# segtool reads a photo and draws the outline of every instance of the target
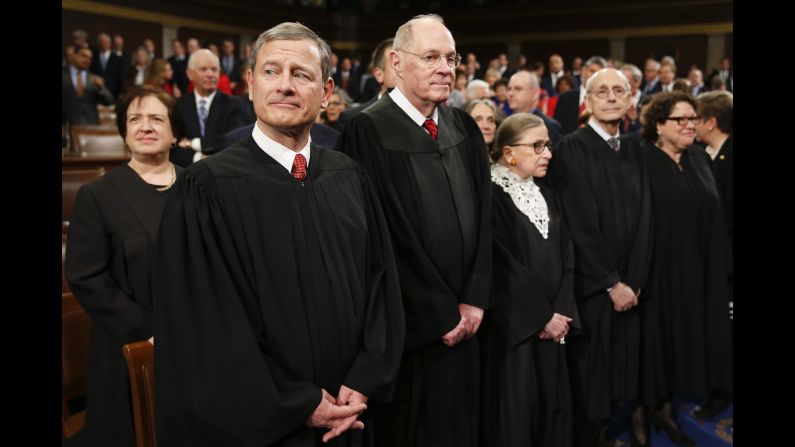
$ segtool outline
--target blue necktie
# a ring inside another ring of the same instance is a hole
[[[198,115],[199,119],[200,131],[202,138],[205,134],[205,125],[207,116],[206,101],[203,97],[199,102]]]

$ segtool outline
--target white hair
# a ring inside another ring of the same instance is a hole
[[[474,79],[467,85],[467,89],[466,93],[468,98],[472,99],[477,88],[483,88],[487,94],[490,88],[488,83],[484,80]]]

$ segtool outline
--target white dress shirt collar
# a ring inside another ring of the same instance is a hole
[[[308,139],[306,144],[300,151],[296,152],[286,147],[267,136],[259,127],[258,124],[255,124],[252,134],[253,139],[264,152],[275,160],[289,172],[291,172],[295,156],[299,153],[305,157],[308,169],[310,162],[310,149],[311,137]]]
[[[398,87],[395,87],[389,94],[398,107],[406,113],[418,126],[422,126],[427,117],[422,114],[401,92]],[[438,127],[439,122],[438,117],[438,107],[435,107],[433,112],[430,117]]]
[[[206,103],[205,107],[206,107],[209,115],[209,112],[210,106],[212,102],[217,91],[218,90],[215,90],[209,95],[205,97],[200,96],[199,93],[194,90],[194,94],[196,106],[197,111],[198,110],[200,106],[200,99],[205,99]]]
[[[611,138],[619,138],[620,134],[620,126],[617,126],[617,130],[615,135],[611,135],[606,132],[599,124],[595,117],[591,117],[588,122],[588,125],[592,127],[600,137],[606,141]]]

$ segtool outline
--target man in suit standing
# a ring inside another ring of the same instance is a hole
[[[111,106],[114,102],[114,97],[105,85],[104,78],[88,73],[92,58],[92,51],[87,47],[75,48],[74,56],[70,58],[70,64],[62,70],[62,124],[96,125],[100,123],[97,107],[98,103]]]
[[[237,98],[231,97],[217,90],[220,68],[219,58],[208,49],[199,49],[192,54],[188,62],[187,75],[194,85],[194,91],[183,95],[177,102],[186,127],[186,136],[171,153],[172,162],[185,167],[198,160],[204,155],[214,154],[223,148],[220,143],[221,137],[230,130],[246,125],[241,105]]]
[[[660,91],[659,73],[661,63],[655,60],[650,58],[646,60],[644,71],[644,79],[643,84],[641,87],[643,96],[651,95]]]
[[[703,92],[707,91],[707,88],[703,81],[703,75],[701,71],[697,67],[693,67],[688,74],[688,78],[690,82],[691,94],[694,98]]]
[[[373,78],[378,84],[380,88],[378,94],[356,107],[344,110],[339,119],[340,123],[343,125],[359,113],[374,103],[396,85],[396,76],[393,68],[388,62],[388,54],[392,50],[393,38],[389,38],[379,43],[373,52],[372,57],[372,67]]]
[[[541,88],[547,91],[549,97],[557,96],[556,84],[558,79],[565,74],[563,58],[557,54],[550,55],[549,64],[549,72],[544,74],[541,80]],[[578,87],[576,84],[574,88]]]
[[[102,77],[106,86],[114,98],[118,97],[122,81],[123,69],[123,62],[121,57],[116,55],[111,49],[111,37],[105,33],[100,33],[97,38],[97,51],[93,56],[90,71]]]
[[[537,76],[533,73],[527,71],[523,71],[515,74],[511,77],[508,86],[508,102],[513,114],[522,113],[529,113],[538,116],[543,120],[553,144],[560,140],[562,127],[560,123],[553,119],[548,117],[542,112],[537,107],[541,89],[540,89]]]
[[[581,75],[580,88],[570,90],[560,95],[555,110],[553,117],[562,125],[562,134],[566,135],[573,132],[578,129],[578,122],[580,117],[585,112],[586,84],[590,76],[594,73],[606,67],[607,63],[605,59],[599,56],[593,56],[586,61],[581,68],[580,73]]]
[[[221,64],[225,72],[229,77],[232,89],[234,89],[237,83],[242,81],[240,70],[243,63],[237,56],[235,52],[236,47],[232,39],[224,39],[222,43],[222,49]]]
[[[173,69],[173,79],[181,92],[187,92],[188,80],[186,71],[187,69],[187,58],[185,48],[180,40],[174,39],[172,42],[172,49],[173,55],[167,59]]]
[[[717,76],[721,78],[723,81],[727,91],[733,92],[733,73],[731,65],[731,60],[727,57],[723,57],[720,62],[720,68],[712,72],[709,78],[710,84],[711,84],[713,78]]]

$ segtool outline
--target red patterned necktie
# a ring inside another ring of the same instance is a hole
[[[297,154],[294,159],[291,174],[296,180],[303,182],[306,176],[306,169],[307,163],[305,157],[301,154]]]
[[[582,116],[586,109],[585,99],[579,106],[578,115],[578,117]]]
[[[429,133],[432,139],[435,141],[437,137],[438,132],[438,128],[436,124],[431,118],[427,118],[423,124],[422,127],[426,129]]]

